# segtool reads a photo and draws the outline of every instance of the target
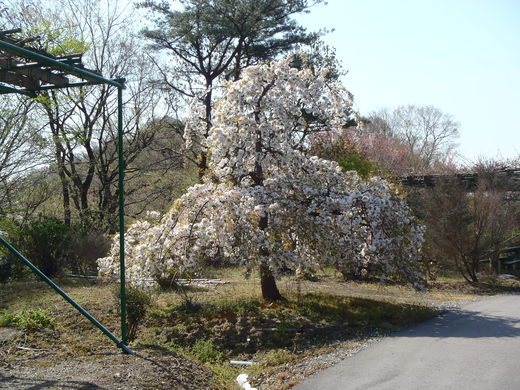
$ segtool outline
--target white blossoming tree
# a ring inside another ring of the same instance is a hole
[[[344,173],[336,163],[307,155],[308,138],[313,132],[337,129],[344,123],[346,108],[351,106],[350,94],[338,84],[327,80],[325,71],[317,74],[308,69],[298,70],[289,66],[289,60],[246,68],[240,81],[228,83],[214,110],[213,126],[206,142],[211,155],[210,169],[203,184],[194,185],[177,201],[166,215],[153,221],[142,221],[132,225],[127,234],[128,279],[136,283],[147,278],[159,278],[174,270],[182,272],[195,269],[217,257],[245,266],[249,270],[259,268],[263,298],[267,300],[277,300],[282,298],[275,281],[276,271],[283,268],[303,271],[327,264],[334,265],[346,275],[362,273],[369,269],[377,269],[381,275],[391,274],[399,275],[416,284],[420,281],[417,259],[422,242],[422,228],[416,224],[407,207],[394,188],[380,179],[362,181],[355,172]],[[99,260],[100,274],[108,276],[117,274],[118,246],[114,245],[110,256]],[[198,137],[207,130],[195,108],[188,122],[185,138]]]

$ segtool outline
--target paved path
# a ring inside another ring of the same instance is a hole
[[[315,375],[293,388],[297,390],[362,390],[375,389],[379,390],[444,389],[469,390],[520,390],[520,295],[491,297],[465,305],[461,308],[398,333],[370,346],[366,349]]]

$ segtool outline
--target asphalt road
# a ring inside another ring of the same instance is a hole
[[[348,390],[352,389],[403,390],[419,389],[496,390],[520,390],[520,295],[491,297],[465,305],[460,309],[455,310],[416,326],[409,328],[370,346],[366,349],[328,369],[316,374],[293,388],[297,390]]]

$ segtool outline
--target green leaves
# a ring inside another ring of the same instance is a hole
[[[60,28],[56,28],[50,20],[44,20],[26,32],[30,36],[35,36],[37,35],[41,37],[46,51],[55,56],[61,56],[87,52],[90,45],[74,37],[72,29]]]

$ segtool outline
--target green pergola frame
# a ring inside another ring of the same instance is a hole
[[[125,228],[124,205],[124,168],[125,170],[123,135],[123,89],[125,89],[125,78],[107,79],[100,75],[81,66],[81,55],[69,56],[58,58],[36,49],[23,47],[15,41],[5,36],[9,34],[21,32],[17,29],[8,31],[0,32],[0,52],[8,53],[8,60],[0,61],[0,94],[8,94],[15,93],[35,98],[38,91],[50,90],[100,84],[108,84],[118,88],[118,180],[120,263],[120,297],[121,325],[121,341],[116,337],[21,254],[7,241],[0,235],[0,242],[12,253],[75,308],[98,328],[127,354],[134,354],[127,346],[126,297],[124,235]],[[17,57],[28,61],[23,63],[11,63],[9,57]],[[83,81],[70,83],[64,75],[71,75]]]

